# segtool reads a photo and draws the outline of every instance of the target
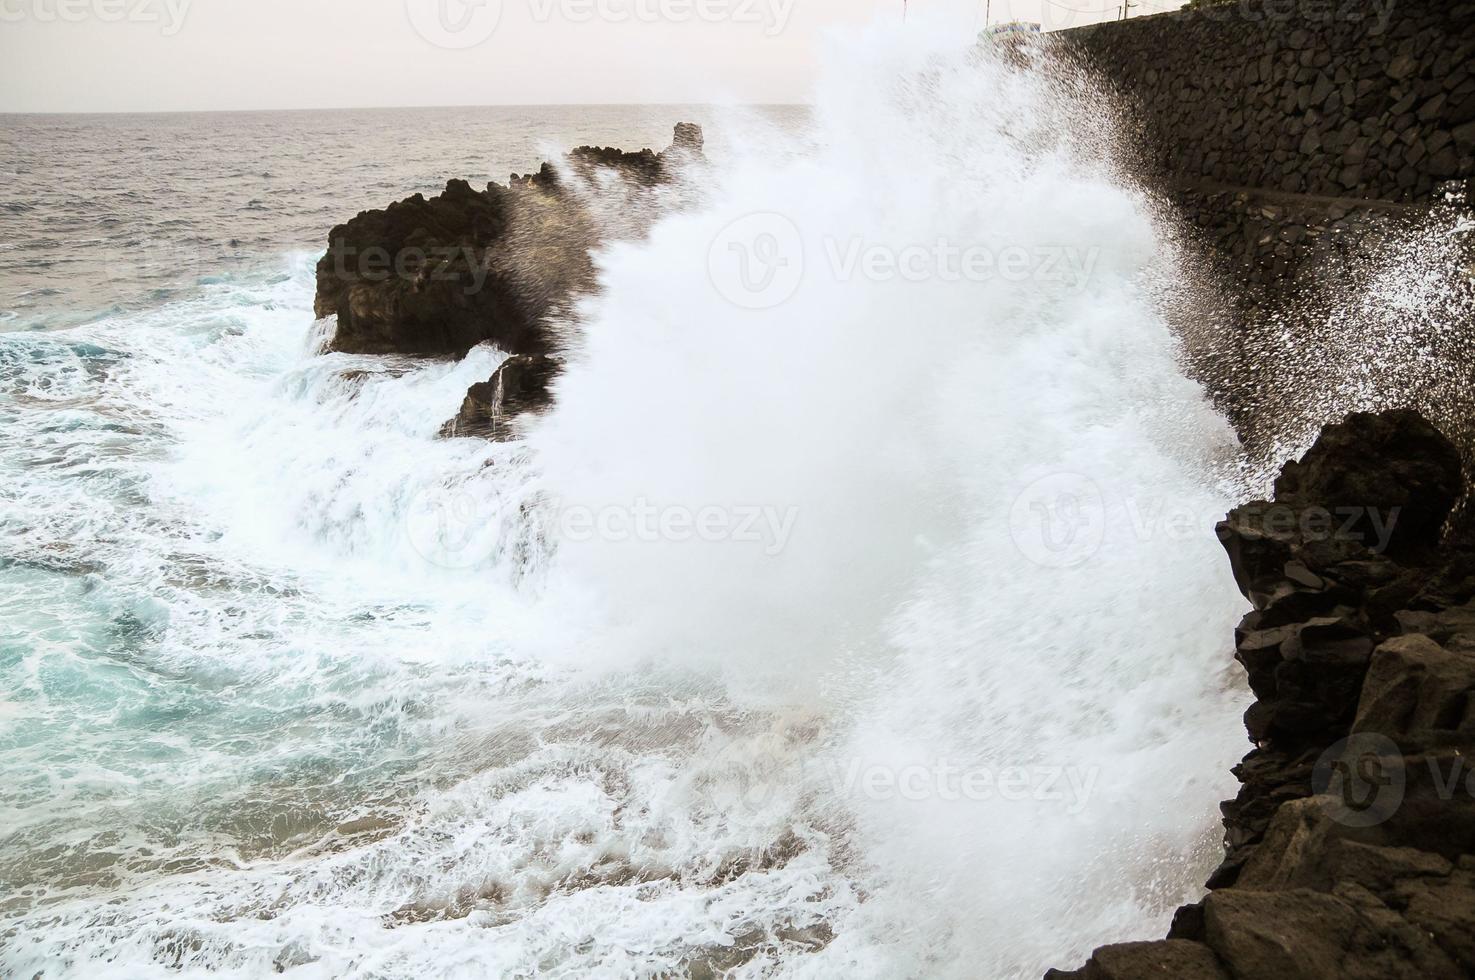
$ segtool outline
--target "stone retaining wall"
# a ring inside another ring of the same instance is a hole
[[[1144,167],[1176,182],[1207,180],[1225,185],[1319,195],[1403,201],[1432,201],[1444,182],[1475,178],[1475,3],[1437,0],[1387,0],[1386,4],[1337,0],[1232,0],[1174,13],[1079,28],[1059,35],[1075,56],[1098,73],[1119,95]]]
[[[1055,34],[1064,56],[1089,71],[1121,104],[1128,162],[1146,187],[1166,197],[1192,248],[1223,274],[1245,319],[1325,300],[1335,306],[1359,277],[1349,260],[1419,223],[1429,208],[1475,198],[1475,3],[1401,0],[1376,3],[1345,0],[1228,0],[1178,12],[1086,27]]]

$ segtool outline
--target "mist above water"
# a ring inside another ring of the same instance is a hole
[[[556,408],[510,446],[432,437],[502,355],[481,349],[459,365],[313,354],[304,330],[311,303],[310,264],[55,335],[4,336],[4,461],[15,508],[4,526],[13,594],[28,618],[6,636],[3,803],[20,828],[7,840],[3,877],[18,884],[0,962],[19,974],[53,962],[78,975],[525,975],[529,973],[1032,977],[1103,942],[1156,935],[1219,857],[1217,807],[1243,743],[1228,645],[1241,604],[1211,526],[1238,493],[1234,435],[1179,366],[1179,346],[1154,301],[1178,262],[1113,166],[1109,114],[1083,83],[918,24],[841,39],[829,54],[810,127],[793,133],[733,114],[726,145],[641,239],[612,244],[598,255],[600,291],[578,310]],[[714,532],[572,533],[570,513],[628,518],[649,508]]]
[[[712,505],[793,515],[792,531],[774,555],[775,540],[563,540],[551,559],[550,598],[576,586],[604,609],[598,656],[702,665],[722,676],[731,695],[779,709],[785,767],[813,779],[804,806],[845,817],[848,847],[877,891],[857,914],[867,928],[839,935],[825,957],[864,946],[889,924],[929,972],[1023,976],[1099,942],[1151,929],[1194,890],[1218,851],[1213,811],[1241,738],[1226,645],[1241,604],[1210,528],[1237,493],[1234,435],[1178,365],[1178,344],[1151,299],[1176,270],[1141,201],[1114,173],[1107,107],[1074,75],[917,30],[900,39],[882,30],[837,46],[826,69],[812,129],[798,140],[771,133],[745,142],[755,152],[714,166],[703,204],[658,223],[646,242],[609,248],[552,412],[530,432],[529,447],[553,500],[593,512],[629,512],[639,501],[692,514]],[[1040,798],[963,800],[946,769],[1025,770]],[[915,799],[833,795],[836,774],[873,768],[921,779]],[[1055,768],[1097,781],[1070,806],[1038,785]],[[962,268],[967,254],[992,256],[992,273]],[[868,268],[843,260],[856,251],[881,257]]]

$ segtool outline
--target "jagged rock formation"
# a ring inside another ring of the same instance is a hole
[[[478,191],[463,180],[450,180],[442,194],[428,199],[418,194],[380,210],[367,211],[331,231],[328,250],[318,264],[315,314],[338,319],[325,350],[348,353],[459,356],[487,341],[513,354],[547,354],[557,346],[547,327],[548,317],[593,283],[589,251],[602,237],[599,224],[555,168],[545,163],[538,172]],[[667,179],[675,168],[701,155],[701,128],[685,123],[677,125],[673,145],[658,155],[648,149],[632,154],[611,148],[580,147],[568,155],[565,172],[581,180],[610,175],[636,187],[651,187]]]
[[[1475,784],[1469,760],[1475,749],[1475,537],[1464,514],[1445,532],[1446,520],[1464,491],[1461,459],[1453,444],[1415,412],[1355,415],[1326,429],[1309,454],[1282,470],[1273,501],[1256,501],[1234,510],[1219,527],[1239,585],[1254,606],[1236,631],[1237,654],[1257,699],[1245,716],[1254,749],[1234,771],[1243,785],[1237,799],[1224,804],[1227,852],[1203,902],[1179,910],[1167,940],[1102,948],[1081,970],[1046,974],[1055,980],[1366,978],[1455,978],[1475,975]]]
[[[428,199],[418,194],[380,210],[366,211],[331,232],[329,250],[318,263],[315,314],[320,318],[337,315],[337,326],[326,348],[330,351],[365,354],[460,355],[488,339],[515,352],[543,349],[545,342],[537,328],[541,309],[502,262],[497,245],[506,239],[514,205],[511,191],[494,184],[479,192],[463,180],[452,179],[442,194]]]
[[[545,355],[526,354],[510,357],[500,365],[489,381],[471,386],[457,416],[444,424],[439,433],[442,438],[479,437],[497,441],[506,441],[516,436],[514,421],[521,415],[542,410],[551,402],[550,388],[561,366],[554,358]]]
[[[565,157],[565,166],[578,177],[589,178],[601,170],[612,173],[632,182],[649,186],[660,183],[669,177],[673,168],[701,157],[704,146],[704,135],[700,126],[692,123],[677,123],[674,128],[672,144],[658,154],[648,148],[635,152],[624,151],[614,147],[578,146]],[[525,175],[511,174],[510,186],[527,186],[554,189],[560,186],[558,171],[545,161],[537,172]]]

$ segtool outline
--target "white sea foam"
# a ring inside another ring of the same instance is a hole
[[[270,285],[215,284],[188,301],[55,335],[4,336],[7,593],[0,805],[5,808],[6,972],[123,977],[213,975],[384,976],[591,975],[1032,976],[1103,941],[1154,936],[1212,865],[1243,698],[1226,678],[1230,629],[1240,604],[1207,520],[1232,503],[1233,437],[1176,365],[1174,341],[1141,284],[1172,266],[1138,200],[1112,176],[1105,130],[1084,92],[915,30],[850,38],[831,53],[810,132],[765,135],[750,154],[714,161],[706,198],[600,256],[601,294],[585,306],[557,409],[515,445],[432,437],[501,356],[481,349],[456,365],[309,353],[310,261]],[[828,246],[854,241],[892,255],[933,243],[1091,255],[1090,275],[901,279],[836,271]],[[795,518],[783,542],[561,535],[560,514],[627,510],[642,500],[658,508],[767,507]],[[744,303],[711,247],[750,215],[778,215],[798,237],[804,273],[781,303]]]

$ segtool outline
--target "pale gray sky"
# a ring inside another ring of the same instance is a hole
[[[832,25],[886,18],[901,26],[902,0],[0,0],[0,112],[141,111],[565,103],[794,102],[806,99],[820,33]],[[963,33],[993,23],[1013,18],[1042,22],[1048,30],[1118,17],[1118,0],[910,0],[912,10],[944,8]],[[1159,0],[1139,10],[1180,6],[1183,0]]]

